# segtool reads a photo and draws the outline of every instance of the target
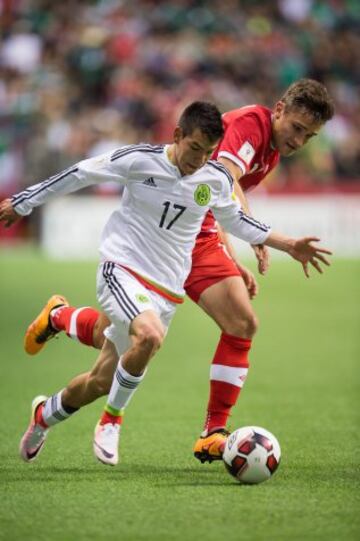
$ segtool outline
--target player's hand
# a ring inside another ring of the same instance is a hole
[[[12,204],[11,199],[6,199],[0,202],[0,221],[4,222],[5,227],[7,228],[11,226],[12,224],[21,219],[22,216],[16,213],[14,209]]]
[[[255,277],[253,273],[246,267],[238,263],[237,264],[238,267],[241,272],[242,276],[250,297],[250,299],[252,299],[257,295],[259,288]]]
[[[312,242],[318,242],[320,239],[316,237],[306,237],[295,241],[293,247],[289,250],[289,254],[295,259],[301,263],[306,277],[309,277],[309,264],[313,266],[319,273],[323,273],[323,269],[321,267],[319,261],[330,267],[330,260],[322,254],[333,255],[330,250],[313,245]]]
[[[261,275],[265,275],[270,265],[270,253],[267,247],[263,245],[252,245],[252,247],[255,253],[256,257],[258,261],[258,271]]]

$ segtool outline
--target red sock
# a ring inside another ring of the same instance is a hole
[[[93,333],[94,327],[99,317],[99,312],[92,308],[88,307],[77,308],[64,306],[59,308],[55,311],[53,316],[50,317],[51,323],[57,331],[65,331],[69,337],[77,340],[86,345],[93,346]]]
[[[210,376],[210,395],[208,405],[207,415],[204,429],[210,432],[216,429],[225,427],[232,408],[236,403],[242,387],[246,379],[249,365],[248,358],[248,353],[251,347],[251,340],[237,337],[222,333],[215,355],[212,362]]]
[[[44,407],[44,405],[42,402],[37,408],[35,414],[35,423],[40,425],[44,428],[48,428],[48,426],[43,419],[43,415],[42,415]]]
[[[121,425],[123,420],[123,415],[113,415],[106,411],[104,411],[100,419],[100,425],[108,424],[108,423]]]

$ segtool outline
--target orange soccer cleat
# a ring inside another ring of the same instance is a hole
[[[200,437],[196,442],[193,451],[195,457],[203,463],[208,462],[210,463],[215,460],[221,460],[225,445],[226,440],[230,433],[227,429],[220,429],[208,434],[204,433]]]
[[[50,321],[50,312],[55,308],[62,306],[69,306],[68,300],[64,297],[59,295],[53,295],[48,301],[40,313],[27,329],[24,339],[24,350],[30,355],[35,355],[42,349],[47,341],[56,335],[59,332],[53,328]]]

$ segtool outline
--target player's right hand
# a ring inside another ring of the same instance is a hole
[[[4,224],[6,228],[11,226],[12,224],[21,219],[21,216],[15,212],[15,211],[12,204],[11,199],[7,198],[0,202],[0,222],[4,222]]]
[[[262,245],[252,245],[252,247],[255,253],[256,257],[258,261],[258,270],[261,275],[265,275],[269,268],[270,264],[270,255],[269,251],[266,246]]]
[[[240,271],[245,284],[249,294],[250,299],[253,299],[258,293],[258,285],[256,279],[254,275],[248,268],[237,262],[236,264]]]

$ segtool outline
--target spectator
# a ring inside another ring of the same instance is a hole
[[[53,171],[66,166],[85,154],[92,155],[94,150],[143,140],[159,142],[169,139],[179,110],[195,99],[213,100],[223,111],[256,102],[270,105],[283,88],[302,75],[317,78],[328,86],[336,101],[336,116],[322,137],[283,167],[282,174],[272,179],[268,188],[302,186],[348,181],[358,182],[359,161],[360,79],[359,39],[360,14],[355,0],[339,0],[332,2],[317,0],[279,0],[275,2],[220,0],[210,2],[190,0],[173,1],[135,0],[131,2],[79,1],[20,0],[8,3],[0,15],[3,31],[0,41],[0,160],[5,166],[0,185],[3,198],[36,178],[46,177]],[[319,160],[319,144],[324,152]]]

